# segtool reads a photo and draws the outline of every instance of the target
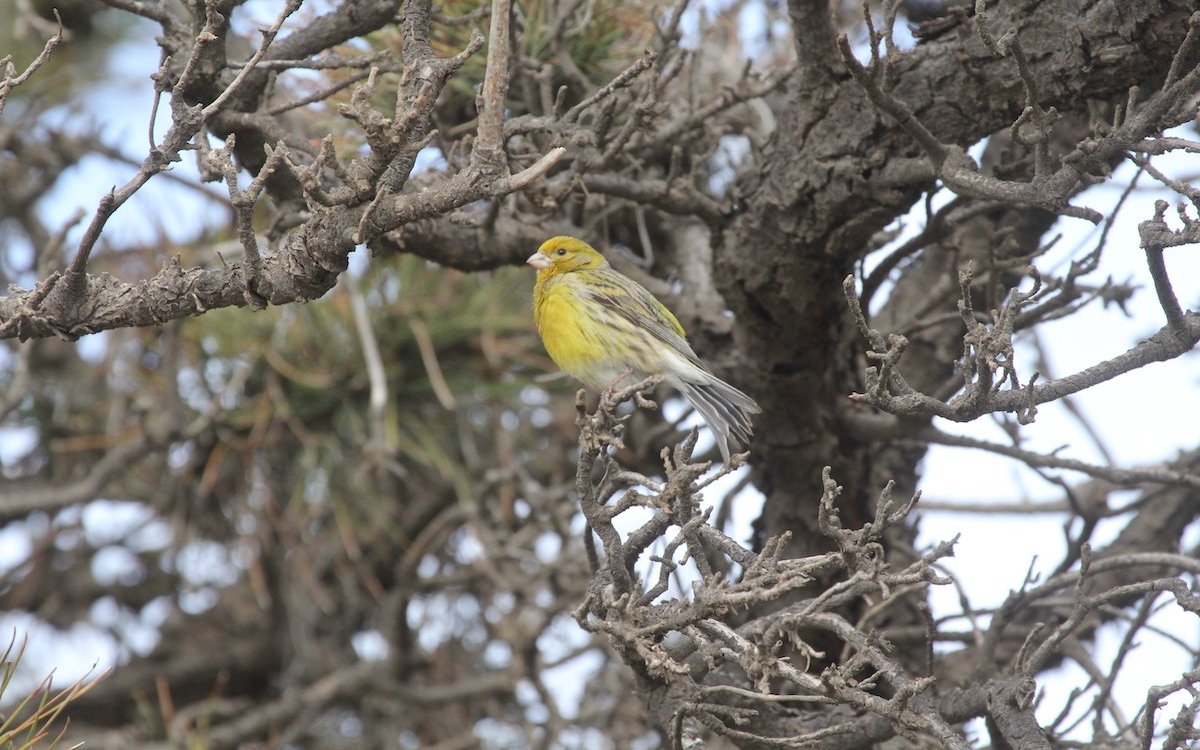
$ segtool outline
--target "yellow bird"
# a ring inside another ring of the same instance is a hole
[[[729,462],[731,444],[740,449],[748,446],[752,431],[750,415],[762,411],[751,397],[713,375],[687,343],[685,331],[672,313],[640,284],[612,269],[605,257],[585,242],[567,235],[547,239],[526,262],[538,270],[534,294],[534,316],[543,344],[557,366],[587,386],[600,392],[625,375],[642,378],[661,373],[665,382],[678,389],[705,419],[725,460]]]

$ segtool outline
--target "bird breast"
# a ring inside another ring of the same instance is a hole
[[[645,368],[638,365],[658,358],[657,352],[652,352],[645,334],[633,328],[628,321],[595,300],[582,279],[573,278],[580,274],[564,274],[539,280],[535,292],[534,314],[537,327],[547,352],[560,368],[594,390],[602,390],[620,375],[630,372],[637,375],[646,374]]]

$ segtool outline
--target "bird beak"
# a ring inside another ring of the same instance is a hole
[[[551,264],[550,258],[540,251],[534,253],[527,259],[526,263],[531,266],[539,270],[548,268]]]

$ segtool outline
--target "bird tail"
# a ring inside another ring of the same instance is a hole
[[[678,380],[673,383],[701,415],[713,433],[718,447],[725,461],[730,461],[731,446],[738,449],[748,447],[752,433],[751,414],[760,413],[761,409],[751,397],[727,383],[709,375],[705,382],[693,382]]]

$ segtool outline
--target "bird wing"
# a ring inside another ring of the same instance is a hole
[[[650,334],[684,356],[688,361],[704,370],[703,365],[686,340],[685,331],[674,314],[647,290],[635,281],[611,269],[600,269],[582,272],[587,274],[585,286],[593,301],[623,318],[635,327]]]

